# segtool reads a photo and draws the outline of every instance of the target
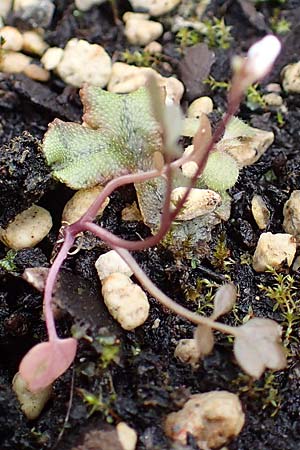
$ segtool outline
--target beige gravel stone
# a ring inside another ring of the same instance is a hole
[[[120,62],[113,63],[110,80],[107,87],[108,91],[118,93],[128,93],[133,91],[142,86],[145,86],[150,76],[154,76],[159,86],[165,90],[168,101],[174,101],[175,103],[179,103],[182,97],[184,90],[184,86],[180,81],[173,77],[162,77],[161,75],[151,68],[139,67]]]
[[[101,87],[105,87],[109,79],[111,72],[111,59],[110,57],[103,47],[97,44],[91,44],[84,40],[73,38],[67,44],[64,50],[63,56],[56,69],[57,73],[66,83],[76,87],[81,87],[86,82]]]
[[[128,277],[132,276],[133,272],[127,264],[118,254],[114,249],[100,256],[95,263],[95,267],[97,271],[100,280],[103,280],[109,276],[114,273],[120,273],[125,275]]]
[[[300,93],[300,61],[292,64],[290,64],[284,67],[281,73],[282,79],[282,84],[283,88],[286,92],[293,93]]]
[[[13,0],[1,0],[0,3],[0,16],[4,17],[5,19],[12,7]]]
[[[216,150],[222,150],[227,152],[233,156],[237,161],[240,167],[247,166],[253,164],[261,157],[274,141],[274,134],[275,133],[255,128],[252,128],[254,135],[252,136],[239,138],[229,139],[223,139],[215,146]]]
[[[287,262],[288,266],[291,266],[296,252],[296,239],[290,234],[285,234],[281,233],[275,234],[268,232],[262,234],[259,239],[253,258],[253,267],[256,272],[262,272],[267,271],[268,267],[272,267],[276,269],[280,267],[282,263]]]
[[[204,96],[196,99],[191,103],[188,109],[187,113],[188,117],[195,118],[199,118],[202,113],[209,115],[213,110],[213,102],[211,98],[206,96]]]
[[[283,227],[286,232],[299,237],[300,233],[300,190],[293,191],[288,200],[284,205],[283,214],[284,216]]]
[[[49,46],[44,40],[40,34],[35,31],[27,31],[23,33],[23,50],[26,52],[40,56],[42,56]]]
[[[174,356],[180,360],[182,362],[186,364],[189,364],[194,367],[198,365],[200,356],[198,347],[197,342],[195,339],[181,339],[178,343],[175,349]]]
[[[105,2],[107,0],[75,0],[75,5],[78,10],[83,11],[87,11],[96,5],[99,5]]]
[[[58,65],[62,59],[63,58],[64,50],[58,47],[52,47],[48,49],[47,49],[42,58],[41,57],[41,61],[44,66],[46,70],[54,70]]]
[[[144,50],[148,52],[152,55],[158,54],[162,53],[163,48],[161,44],[160,43],[156,41],[152,41],[146,46]]]
[[[133,45],[137,45],[144,46],[148,44],[152,41],[159,38],[163,32],[163,27],[161,23],[153,21],[141,19],[135,19],[133,18],[126,21],[125,28],[125,35],[129,43]]]
[[[0,35],[5,41],[2,47],[5,50],[9,50],[17,52],[21,50],[23,45],[23,37],[22,35],[17,28],[10,26],[6,26],[0,29]]]
[[[30,64],[32,59],[29,57],[21,53],[17,52],[9,51],[5,51],[2,55],[0,66],[0,71],[8,73],[19,73],[23,72],[26,67]]]
[[[263,95],[263,100],[265,101],[266,105],[273,107],[278,107],[282,106],[283,102],[283,100],[281,96],[279,94],[275,93],[271,93]]]
[[[46,82],[48,81],[50,77],[50,72],[45,69],[35,64],[30,64],[25,67],[24,71],[23,71],[25,75],[32,79],[37,81]]]
[[[219,194],[213,191],[208,189],[204,189],[192,188],[186,201],[184,206],[178,214],[176,219],[185,221],[213,212],[222,202],[221,198]],[[174,189],[171,194],[171,209],[175,209],[175,208],[178,203],[183,197],[186,191],[187,187],[180,187]]]
[[[21,409],[29,421],[37,418],[40,414],[48,401],[51,395],[52,389],[52,385],[45,388],[34,393],[28,390],[27,385],[25,381],[18,372],[14,377],[12,383],[12,388],[15,393],[20,404]]]
[[[177,6],[181,1],[182,0],[129,0],[134,10],[144,10],[148,12],[152,16],[157,16],[162,15],[169,12]]]
[[[50,213],[45,209],[36,205],[34,205],[17,215],[13,221],[8,225],[6,229],[0,229],[0,240],[9,247],[15,250],[19,250],[25,248],[29,248],[33,247],[43,240],[52,227],[52,219]]]
[[[103,186],[96,186],[91,188],[86,189],[82,189],[76,192],[66,204],[64,208],[62,216],[62,220],[71,224],[79,220],[91,205],[95,201],[99,194],[103,190]],[[97,216],[101,216],[104,210],[109,203],[109,199],[107,197],[97,212]]]
[[[116,429],[118,434],[118,438],[124,450],[135,450],[137,442],[137,434],[135,430],[127,425],[125,422],[121,422],[117,424]]]
[[[245,422],[245,416],[242,410],[242,406],[238,396],[226,391],[213,391],[206,393],[192,395],[182,409],[177,412],[168,415],[165,424],[165,431],[168,437],[177,443],[183,445],[187,445],[187,433],[193,434],[199,448],[207,450],[213,448],[218,448],[226,443],[239,434]]]
[[[102,294],[106,305],[110,313],[119,323],[124,330],[132,330],[143,324],[147,320],[150,306],[145,292],[136,284],[131,281],[129,277],[121,273],[114,273],[106,277],[102,282]]]
[[[258,195],[254,195],[251,202],[251,207],[253,216],[260,230],[261,229],[262,230],[266,228],[269,222],[270,216],[270,211],[269,211],[265,202],[262,197]]]

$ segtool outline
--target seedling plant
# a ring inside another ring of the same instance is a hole
[[[195,332],[199,358],[212,350],[214,344],[213,329],[234,337],[234,351],[237,361],[247,374],[258,379],[266,367],[278,371],[286,366],[285,354],[280,343],[281,327],[270,319],[254,318],[239,327],[229,326],[217,321],[218,317],[230,311],[235,303],[236,289],[231,283],[225,284],[217,291],[211,316],[205,317],[190,311],[177,303],[166,295],[149,279],[130,253],[157,245],[164,237],[184,207],[190,193],[204,169],[208,158],[238,108],[244,93],[248,86],[262,79],[271,69],[280,49],[280,42],[273,36],[268,36],[251,47],[246,58],[236,58],[233,63],[234,74],[228,96],[228,110],[212,135],[208,118],[200,119],[199,128],[193,140],[194,149],[191,154],[183,156],[177,144],[181,123],[179,108],[174,104],[163,106],[160,93],[153,80],[149,80],[148,89],[141,89],[131,94],[108,97],[110,94],[92,86],[85,86],[81,93],[84,106],[84,126],[55,120],[50,126],[44,140],[43,148],[48,164],[52,167],[54,176],[71,187],[78,189],[100,184],[106,185],[93,204],[78,221],[64,228],[63,242],[49,271],[44,290],[44,313],[49,341],[35,345],[24,357],[20,365],[20,373],[33,393],[51,384],[71,366],[76,354],[77,340],[71,337],[62,339],[58,336],[51,303],[59,271],[79,233],[89,231],[101,239],[119,254],[128,265],[145,290],[168,309],[197,325]],[[134,183],[143,213],[143,202],[153,187],[153,183],[161,183],[164,187],[164,196],[160,221],[158,227],[154,224],[152,228],[153,235],[141,241],[126,241],[93,223],[99,209],[107,197],[118,187]],[[188,161],[194,161],[198,168],[182,196],[174,206],[171,201],[173,184],[180,167]]]

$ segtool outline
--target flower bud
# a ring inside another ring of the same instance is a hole
[[[246,72],[253,78],[253,82],[257,81],[265,77],[271,69],[276,59],[280,52],[281,48],[281,44],[279,40],[273,35],[267,35],[262,39],[251,46],[248,52],[245,67]]]

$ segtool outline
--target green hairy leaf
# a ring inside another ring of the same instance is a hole
[[[79,189],[105,183],[111,179],[124,174],[148,170],[153,167],[153,152],[160,151],[162,146],[160,128],[152,113],[150,96],[147,88],[141,88],[131,94],[117,94],[108,92],[94,86],[85,86],[81,91],[81,97],[84,108],[83,125],[72,123],[67,123],[57,119],[50,124],[49,129],[44,138],[43,149],[47,162],[53,170],[53,176],[73,189]]]

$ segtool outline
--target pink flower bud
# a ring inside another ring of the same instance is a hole
[[[265,77],[271,69],[276,59],[280,52],[281,48],[281,44],[279,40],[273,35],[267,35],[259,41],[252,45],[249,50],[247,56],[245,68],[249,76],[253,78],[253,82],[257,81]]]

